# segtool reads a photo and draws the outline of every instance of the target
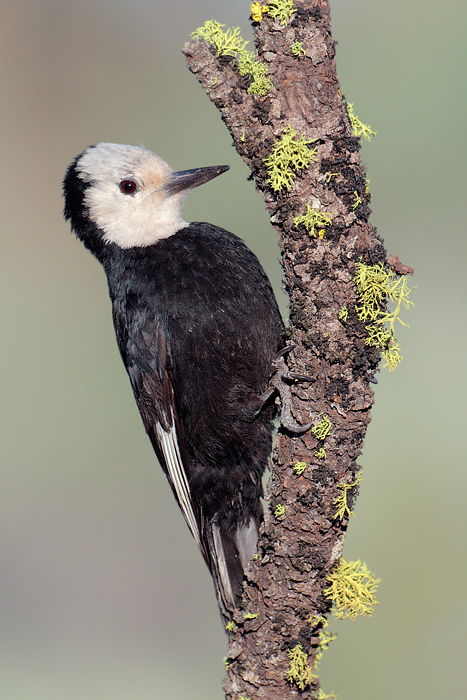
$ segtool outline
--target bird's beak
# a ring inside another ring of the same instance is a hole
[[[168,195],[173,195],[196,187],[207,182],[212,179],[225,172],[229,169],[229,165],[223,165],[219,166],[212,166],[182,171],[172,172],[164,187]]]

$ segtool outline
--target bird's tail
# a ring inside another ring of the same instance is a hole
[[[257,517],[251,516],[247,522],[233,529],[217,523],[215,518],[205,524],[203,535],[204,542],[207,555],[206,559],[213,579],[219,606],[223,618],[229,619],[233,612],[241,592],[244,575],[250,561],[255,553],[261,516],[259,513]]]

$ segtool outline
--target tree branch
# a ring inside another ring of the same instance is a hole
[[[242,606],[234,616],[230,637],[228,674],[224,685],[227,698],[277,699],[317,697],[319,686],[317,676],[311,675],[323,625],[323,616],[332,605],[323,592],[329,585],[327,578],[340,557],[350,509],[337,517],[335,499],[342,494],[342,484],[354,484],[359,469],[357,463],[370,417],[373,394],[370,386],[380,358],[380,350],[366,345],[367,332],[355,309],[357,300],[354,280],[357,262],[386,263],[386,251],[368,220],[370,198],[359,154],[359,140],[353,133],[336,74],[334,43],[331,36],[328,0],[295,0],[293,13],[285,24],[265,13],[261,21],[253,24],[259,60],[265,62],[272,89],[261,97],[250,92],[252,77],[240,74],[236,57],[221,55],[208,40],[189,43],[183,48],[189,67],[217,107],[234,140],[235,147],[252,172],[279,238],[286,289],[290,300],[290,339],[296,345],[287,361],[293,371],[313,377],[313,382],[292,384],[295,418],[302,424],[328,417],[331,432],[320,436],[316,429],[298,437],[279,431],[268,495],[269,503],[255,559],[244,592]],[[283,137],[294,133],[314,154],[306,168],[291,168],[291,188],[274,189],[265,161]],[[305,655],[302,681],[291,669],[291,656],[300,646]],[[346,489],[349,509],[359,487]],[[292,469],[297,462],[306,462],[305,468]],[[318,214],[330,214],[327,224]]]

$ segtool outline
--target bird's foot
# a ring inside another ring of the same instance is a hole
[[[263,402],[269,399],[272,394],[277,391],[280,398],[281,407],[280,422],[283,428],[292,433],[299,434],[305,433],[314,424],[311,422],[304,425],[299,425],[294,418],[292,414],[292,398],[291,387],[288,382],[309,382],[314,380],[309,376],[290,371],[285,363],[284,356],[294,348],[296,344],[291,344],[282,349],[273,360],[272,365],[275,370],[270,379],[267,387],[261,398]]]

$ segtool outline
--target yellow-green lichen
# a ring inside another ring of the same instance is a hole
[[[194,40],[203,39],[215,46],[218,56],[231,56],[235,57],[238,53],[244,51],[246,46],[250,42],[242,40],[239,27],[224,29],[226,25],[213,20],[207,20],[202,27],[197,28],[191,35]]]
[[[326,459],[326,450],[322,447],[321,447],[314,453],[315,457],[322,460]]]
[[[362,200],[356,190],[353,191],[354,199],[355,197],[353,204],[352,202],[351,207],[354,211],[361,203],[362,205]]]
[[[395,325],[397,321],[403,326],[408,326],[399,317],[402,307],[409,309],[414,303],[408,298],[413,289],[408,286],[406,275],[400,276],[391,270],[386,272],[382,263],[369,266],[360,261],[357,265],[354,280],[358,296],[358,303],[355,308],[359,319],[364,322],[371,322],[365,326],[368,336],[365,343],[370,346],[374,346],[381,349],[385,367],[392,371],[396,368],[402,358],[400,354],[400,347],[395,336]],[[391,311],[386,311],[385,306],[387,302],[395,303],[395,308]]]
[[[233,631],[234,629],[234,624],[233,620],[229,620],[225,626],[225,630],[228,632]]]
[[[267,169],[269,183],[272,189],[277,192],[285,188],[289,190],[292,186],[296,178],[299,171],[309,166],[312,161],[316,160],[316,147],[310,149],[308,146],[314,142],[306,140],[303,134],[298,136],[296,132],[289,124],[284,131],[280,140],[274,144],[270,154],[264,161]]]
[[[191,34],[192,38],[196,40],[203,39],[215,47],[219,56],[231,56],[237,60],[237,65],[240,75],[252,77],[252,81],[248,89],[248,93],[261,97],[265,96],[273,87],[271,80],[267,77],[267,65],[259,60],[257,54],[246,50],[249,42],[242,39],[239,27],[224,29],[226,25],[213,20],[209,20]]]
[[[338,319],[344,322],[347,321],[348,317],[348,310],[347,306],[343,306],[340,310],[338,315]]]
[[[324,441],[329,434],[330,434],[332,425],[330,420],[327,415],[323,415],[319,423],[315,426],[310,429],[316,439]]]
[[[253,79],[248,89],[248,93],[258,96],[265,96],[274,87],[271,81],[267,76],[267,68],[266,64],[260,61],[257,56],[256,52],[243,51],[238,54],[238,69],[241,76],[249,75]]]
[[[351,483],[347,484],[341,481],[338,485],[338,488],[341,489],[341,493],[334,499],[333,504],[338,508],[332,518],[336,519],[343,520],[344,517],[349,517],[355,515],[348,506],[347,494],[350,489],[355,487],[361,480],[361,473],[359,473],[355,481]]]
[[[300,57],[302,55],[306,55],[306,51],[303,47],[302,42],[298,41],[295,41],[291,46],[291,51],[292,55],[296,57]]]
[[[328,649],[331,642],[337,638],[337,634],[332,634],[329,630],[329,622],[322,616],[321,624],[322,622],[322,628],[319,634],[319,641],[316,653],[315,668],[316,670],[323,656],[324,652]]]
[[[274,515],[277,519],[278,518],[282,517],[285,513],[285,508],[282,504],[278,504],[275,509],[274,511]]]
[[[255,619],[258,617],[259,613],[245,613],[244,618],[246,620],[250,620]]]
[[[303,690],[314,681],[317,680],[317,676],[313,675],[312,671],[308,663],[308,655],[304,652],[301,644],[297,644],[293,649],[286,650],[289,658],[289,668],[287,672],[287,682],[296,684],[299,689]]]
[[[300,216],[294,217],[293,222],[296,229],[301,225],[303,225],[311,236],[316,237],[316,229],[331,225],[333,216],[331,212],[324,212],[316,208],[313,208],[311,204],[307,202],[306,207],[306,213]]]
[[[323,592],[326,597],[333,601],[333,613],[337,618],[354,620],[358,615],[367,615],[371,616],[374,606],[378,604],[375,595],[380,579],[376,579],[373,573],[369,571],[365,563],[359,561],[348,562],[341,558],[337,567],[327,578],[330,584]]]
[[[370,127],[362,123],[360,119],[354,114],[353,107],[353,103],[348,103],[346,107],[350,122],[353,133],[358,137],[362,137],[369,141],[372,136],[376,135],[377,132],[372,131]]]
[[[382,354],[384,361],[383,368],[387,368],[390,372],[395,370],[400,362],[402,361],[403,357],[400,353],[401,350],[400,345],[397,339],[393,338],[391,333],[388,329],[374,325],[366,327],[368,334],[366,344],[378,347],[382,350]]]
[[[328,172],[326,178],[326,184],[329,184],[330,180],[331,182],[332,177],[336,177],[341,173],[335,172]]]
[[[299,476],[301,476],[302,475],[306,468],[306,462],[302,461],[297,461],[293,467],[293,472]]]
[[[327,694],[320,688],[318,692],[317,700],[329,700],[327,699],[337,700],[338,696],[334,693]]]
[[[313,628],[317,628],[320,624],[324,622],[326,619],[323,615],[310,613],[307,618],[307,622],[312,625]]]
[[[270,0],[269,5],[269,14],[273,19],[277,18],[283,26],[286,26],[288,21],[291,16],[295,13],[296,9],[293,5],[293,0]]]

